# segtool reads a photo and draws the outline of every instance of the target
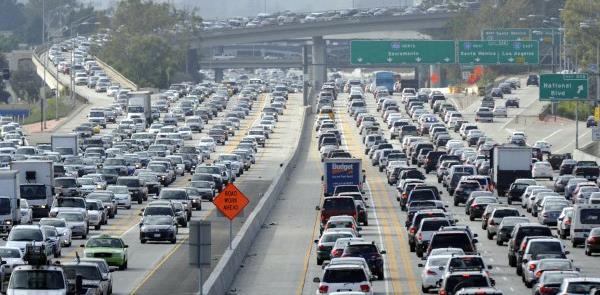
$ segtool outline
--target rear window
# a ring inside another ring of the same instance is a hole
[[[467,252],[472,252],[473,250],[470,240],[466,234],[436,234],[433,238],[431,245],[431,249],[438,248],[460,248]]]
[[[467,274],[463,275],[459,275],[451,276],[447,278],[445,286],[445,290],[459,290],[463,288],[474,287],[489,287],[488,281],[484,276],[480,275],[470,275]]]
[[[354,200],[351,198],[326,198],[324,202],[323,208],[327,210],[355,210]]]
[[[323,279],[323,282],[328,283],[355,283],[367,281],[364,271],[360,269],[330,269],[325,272]]]
[[[542,254],[551,253],[563,253],[563,248],[561,243],[557,242],[539,241],[535,241],[530,242],[530,246],[529,251],[531,253],[544,253]]]
[[[599,288],[600,286],[600,282],[573,282],[568,285],[566,292],[573,293],[578,293],[585,294],[589,293],[592,288]]]
[[[378,252],[377,247],[374,245],[348,245],[344,251],[344,254],[354,255],[373,254],[377,254]]]
[[[600,224],[600,209],[582,209],[580,212],[580,220],[582,224]]]
[[[436,231],[440,228],[444,226],[450,226],[450,223],[446,220],[437,220],[435,221],[426,221],[422,224],[421,229],[421,231]]]
[[[454,268],[454,269],[458,268],[462,269],[469,268],[480,268],[480,269],[484,268],[484,263],[481,257],[473,257],[469,256],[467,257],[454,258],[450,260],[449,268]]]
[[[494,218],[501,218],[509,216],[520,216],[519,212],[516,210],[495,210],[494,213]]]
[[[436,198],[434,193],[430,190],[414,190],[410,192],[409,198],[411,201],[418,200],[435,200]]]
[[[527,236],[550,236],[552,235],[550,229],[546,227],[523,227],[525,228],[521,228],[520,235],[521,238]]]

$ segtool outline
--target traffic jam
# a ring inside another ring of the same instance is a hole
[[[389,294],[397,292],[449,295],[482,294],[600,294],[600,278],[597,273],[581,267],[584,261],[592,259],[600,250],[600,190],[597,183],[600,169],[595,161],[576,161],[568,154],[553,154],[547,141],[537,141],[530,145],[526,133],[515,131],[500,138],[484,132],[478,127],[496,117],[507,117],[507,112],[519,107],[519,99],[501,93],[519,93],[522,84],[518,78],[507,79],[485,96],[475,115],[461,113],[451,98],[436,89],[397,88],[392,96],[390,87],[376,85],[374,76],[372,84],[360,79],[349,79],[341,89],[332,82],[325,83],[317,97],[317,114],[315,119],[316,145],[322,164],[323,199],[319,205],[319,230],[315,238],[314,254],[316,266],[310,266],[316,294]],[[536,87],[537,75],[530,75],[526,87]],[[394,205],[381,200],[395,194]],[[402,229],[396,229],[392,216],[400,220]],[[403,235],[392,239],[394,232]]]
[[[118,286],[113,286],[113,278],[127,271],[132,251],[143,251],[158,244],[179,244],[188,233],[182,233],[192,218],[207,218],[207,204],[230,183],[234,183],[261,158],[260,151],[267,145],[285,111],[289,93],[297,91],[284,71],[276,70],[252,74],[231,72],[224,83],[207,82],[200,84],[183,83],[171,85],[170,89],[156,94],[128,89],[110,81],[88,52],[90,44],[86,38],[80,37],[52,46],[49,56],[51,62],[64,71],[74,71],[77,84],[87,86],[87,81],[96,92],[105,92],[113,101],[109,106],[89,108],[87,119],[69,133],[52,135],[50,143],[30,145],[20,125],[9,118],[1,118],[1,157],[4,169],[0,172],[0,182],[4,192],[0,198],[1,229],[4,241],[0,247],[2,290],[8,294],[38,294],[45,291],[54,294],[109,294],[120,291]],[[140,247],[131,248],[122,237],[130,229],[139,232]]]

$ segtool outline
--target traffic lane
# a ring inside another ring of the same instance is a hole
[[[281,117],[269,139],[265,148],[260,148],[255,164],[235,182],[236,186],[249,198],[250,202],[244,211],[243,215],[232,222],[234,236],[238,232],[243,223],[268,188],[275,176],[280,173],[280,165],[289,158],[299,138],[300,125],[300,108],[301,101],[299,95],[290,96],[286,111]],[[198,276],[197,269],[188,265],[189,259],[188,246],[185,242],[169,256],[162,265],[147,274],[141,285],[136,286],[132,291],[137,294],[163,294],[172,292],[176,294],[196,292],[198,288]],[[218,260],[229,244],[229,221],[217,214],[216,210],[212,210],[207,219],[211,221],[212,244],[211,249],[213,260],[210,268],[205,271],[206,278]],[[231,151],[236,144],[232,144],[228,146]],[[184,278],[183,273],[187,274]]]
[[[314,133],[309,140],[310,148],[301,154],[298,164],[290,176],[290,180],[268,218],[263,229],[257,236],[244,262],[244,267],[239,270],[233,283],[231,289],[244,294],[264,294],[274,292],[274,290],[289,290],[290,295],[295,289],[297,294],[301,294],[304,289],[314,292],[312,277],[309,278],[310,283],[305,282],[307,271],[309,264],[314,264],[315,259],[310,254],[314,246],[313,242],[315,231],[318,231],[318,212],[313,209],[319,204],[322,191],[320,177],[321,169]],[[311,118],[306,122],[311,122]]]

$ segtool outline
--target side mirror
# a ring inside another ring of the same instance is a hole
[[[385,254],[388,252],[386,250],[382,250],[381,249],[380,254]]]
[[[320,283],[320,278],[316,277],[314,277],[313,280],[314,283]]]
[[[492,265],[488,265],[487,267],[489,270],[493,269],[493,266]]]
[[[522,259],[522,263],[527,263],[528,261],[528,259]]]
[[[473,243],[475,244],[479,243],[478,239],[473,239]]]
[[[569,255],[570,253],[570,251],[565,251],[565,255]]]
[[[83,248],[85,247],[85,244],[81,244],[80,247]]]
[[[318,243],[320,241],[317,239],[313,241],[315,242],[313,243]]]
[[[124,245],[124,248],[129,248],[129,245]]]
[[[478,237],[478,234],[476,233],[473,234],[474,237]]]

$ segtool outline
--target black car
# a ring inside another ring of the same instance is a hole
[[[513,107],[519,108],[519,100],[516,98],[508,98],[505,102],[505,106],[506,108]]]
[[[480,185],[478,181],[474,180],[470,181],[464,181],[460,182],[456,189],[456,190],[453,191],[453,202],[454,206],[458,206],[461,203],[465,203],[469,197],[470,193],[472,192],[480,189]]]
[[[173,244],[176,244],[177,226],[172,216],[158,215],[146,215],[140,223],[140,242],[145,243],[148,241],[169,241]]]
[[[586,126],[587,128],[592,127],[596,127],[597,125],[597,123],[594,117],[595,116],[589,116],[586,121]]]
[[[528,86],[532,85],[539,86],[539,79],[538,75],[532,74],[533,75],[529,75],[527,80],[526,85]]]
[[[345,248],[343,252],[342,257],[361,257],[365,259],[367,263],[372,274],[376,276],[380,280],[384,280],[384,263],[383,258],[380,254],[385,254],[385,251],[379,251],[377,247],[374,242],[350,242]]]

